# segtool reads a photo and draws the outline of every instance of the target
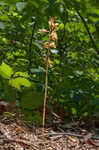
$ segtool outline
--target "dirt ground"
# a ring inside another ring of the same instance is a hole
[[[67,124],[59,125],[62,123],[58,122],[56,124],[56,126],[52,127],[53,126],[49,126],[45,128],[45,139],[42,138],[42,136],[41,127],[36,126],[28,124],[26,124],[22,121],[19,119],[15,119],[14,117],[16,116],[11,116],[8,118],[1,117],[0,124],[0,150],[99,150],[99,138],[98,134],[95,134],[95,132],[88,132],[87,130],[80,128],[75,125]],[[63,125],[65,128],[65,129],[62,127]]]

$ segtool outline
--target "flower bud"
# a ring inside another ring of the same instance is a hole
[[[57,33],[56,32],[52,32],[50,35],[51,40],[53,41],[58,40]]]
[[[56,46],[54,42],[53,42],[48,45],[52,48],[56,48]]]
[[[43,45],[43,48],[46,49],[48,48],[48,45],[46,41]]]
[[[39,33],[43,35],[47,32],[49,32],[45,29],[40,29],[39,31],[41,32]]]

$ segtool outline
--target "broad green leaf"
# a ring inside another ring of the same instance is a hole
[[[43,103],[43,94],[38,91],[37,92],[35,91],[31,91],[33,90],[29,91],[28,90],[24,92],[23,93],[21,100],[21,105],[23,108],[34,109],[39,108]]]
[[[88,112],[86,112],[82,115],[85,117],[89,116],[88,115]]]
[[[17,1],[16,6],[19,11],[21,11],[25,8],[26,4],[25,2],[18,2]]]
[[[38,9],[39,5],[37,2],[38,1],[31,1],[31,2],[33,6],[34,7]]]
[[[76,108],[71,108],[72,112],[73,115],[77,115],[77,111]]]
[[[40,67],[37,69],[35,68],[31,68],[30,70],[32,73],[36,73],[45,72],[44,68]]]
[[[60,30],[64,29],[64,24],[62,23],[58,26],[58,30]]]
[[[13,79],[9,80],[9,84],[15,88],[19,89],[20,91],[21,87],[21,86],[28,87],[32,86],[31,85],[30,81],[22,77],[20,77]]]
[[[16,72],[14,75],[14,77],[29,77],[29,76],[27,72]]]
[[[10,66],[3,62],[1,66],[0,67],[0,74],[3,78],[8,79],[10,78],[13,73],[13,71],[11,67]]]

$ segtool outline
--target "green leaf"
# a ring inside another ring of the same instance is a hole
[[[27,122],[30,123],[38,125],[41,125],[42,123],[42,117],[38,114],[35,113],[35,112],[22,109],[21,111],[23,115],[23,119],[27,124]]]
[[[88,116],[88,112],[84,112],[83,116],[86,117]]]
[[[26,89],[23,93],[21,100],[21,105],[23,108],[34,109],[39,108],[43,103],[43,94],[38,91],[31,91],[33,90],[29,91],[27,90],[26,92]]]
[[[20,90],[21,88],[21,86],[28,87],[32,86],[31,85],[30,81],[24,78],[20,77],[14,79],[11,79],[9,82],[9,84],[14,87]]]
[[[18,2],[17,1],[16,6],[19,12],[20,11],[21,11],[25,8],[26,4],[25,2]]]
[[[77,115],[77,111],[76,108],[71,108],[72,112],[73,115]]]
[[[58,30],[60,30],[64,29],[64,24],[62,23],[58,26]]]
[[[30,69],[31,73],[36,73],[45,72],[44,68],[40,67],[38,69],[34,68],[32,68]]]
[[[27,72],[21,72],[17,71],[19,72],[15,72],[14,77],[24,77],[22,78],[26,77],[30,77],[29,76]]]
[[[13,71],[11,67],[3,62],[1,66],[0,67],[0,74],[3,78],[8,79],[10,78],[13,73]]]
[[[0,22],[0,29],[4,30],[5,28],[5,26],[3,22]]]

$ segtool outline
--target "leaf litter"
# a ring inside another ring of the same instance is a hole
[[[3,117],[1,117],[0,122],[0,150],[99,150],[99,136],[94,136],[96,135],[84,129],[80,128],[79,129],[76,125],[73,128],[71,124],[69,129],[67,125],[67,129],[64,130],[62,127],[63,126],[63,122],[61,120],[58,115],[54,114],[54,117],[58,117],[57,118],[58,121],[59,118],[59,122],[57,121],[56,124],[57,129],[53,124],[55,124],[55,122],[54,121],[51,126],[51,124],[46,125],[45,132],[45,139],[42,139],[42,131],[41,127],[32,125],[30,124],[25,124],[20,118],[14,119],[16,120],[9,119],[9,121],[7,123]]]

